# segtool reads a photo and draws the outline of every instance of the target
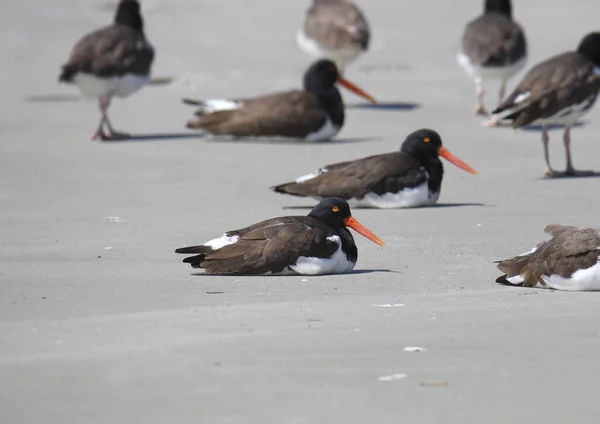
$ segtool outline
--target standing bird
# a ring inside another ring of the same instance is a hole
[[[292,90],[248,99],[199,101],[184,99],[184,103],[201,106],[195,115],[199,117],[188,122],[187,128],[201,129],[213,135],[228,135],[238,137],[253,137],[274,136],[300,138],[310,141],[318,141],[329,140],[339,132],[344,123],[344,106],[340,93],[334,84],[338,83],[375,104],[374,98],[352,83],[341,77],[335,64],[328,60],[319,60],[310,66],[304,76],[304,90]]]
[[[107,112],[113,96],[126,97],[137,91],[149,82],[151,66],[154,58],[154,51],[144,35],[142,18],[138,1],[134,0],[120,0],[113,24],[84,36],[73,48],[67,63],[62,66],[62,71],[59,77],[59,82],[75,83],[85,97],[98,99],[101,116],[100,124],[91,139],[112,140],[127,138],[127,134],[116,131],[110,123]]]
[[[497,283],[530,287],[536,286],[569,291],[585,291],[600,290],[600,234],[598,230],[590,228],[582,229],[573,226],[549,225],[543,230],[553,237],[549,240],[541,243],[530,251],[510,259],[497,262],[499,270],[505,274],[497,279]]]
[[[347,202],[338,198],[327,198],[321,202],[306,216],[286,216],[266,220],[242,229],[226,232],[222,237],[211,240],[202,245],[176,249],[176,253],[196,255],[185,258],[182,262],[189,263],[195,268],[203,268],[207,274],[291,274],[314,275],[347,273],[352,271],[357,261],[358,253],[352,234],[346,227],[350,227],[373,242],[383,246],[383,241],[352,217]]]
[[[597,98],[600,87],[600,31],[585,35],[576,50],[560,54],[538,64],[530,70],[508,98],[493,111],[494,117],[489,121],[482,124],[486,126],[494,126],[506,124],[516,129],[531,124],[537,123],[542,125],[542,139],[547,169],[545,175],[550,177],[566,175],[570,176],[589,175],[593,171],[578,171],[573,167],[570,149],[570,129],[575,122],[592,108]],[[548,146],[549,141],[548,125],[565,125],[563,140],[566,152],[566,172],[557,172],[551,168]]]
[[[521,26],[512,20],[512,9],[510,0],[485,0],[484,14],[467,24],[463,35],[461,50],[457,56],[458,62],[475,81],[477,102],[474,114],[479,115],[488,115],[484,105],[484,90],[483,85],[484,79],[501,79],[499,102],[503,101],[507,81],[525,66],[527,57],[527,49],[525,35]]]
[[[477,172],[452,154],[442,145],[442,140],[437,132],[426,129],[421,129],[408,135],[402,145],[400,151],[391,153],[372,156],[352,161],[328,165],[310,174],[300,177],[296,181],[272,187],[275,192],[304,197],[308,196],[319,199],[334,196],[345,199],[354,207],[393,208],[405,208],[427,206],[435,204],[439,198],[444,170],[438,155],[443,157],[462,169],[473,174]]]
[[[346,65],[369,48],[370,32],[368,23],[364,15],[356,5],[346,0],[313,0],[313,4],[308,10],[302,26],[297,35],[297,42],[300,48],[307,53],[317,58],[327,58],[335,62],[342,73]]]

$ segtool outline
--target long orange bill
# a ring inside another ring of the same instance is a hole
[[[343,220],[346,226],[351,228],[368,239],[381,246],[386,244],[378,237],[367,228],[361,224],[351,216]]]
[[[339,78],[338,76],[337,83],[338,83],[349,90],[362,97],[363,97],[368,100],[373,104],[377,103],[375,99],[369,94],[365,91],[349,81],[345,79],[340,76]]]
[[[472,174],[478,174],[478,172],[471,167],[460,159],[455,156],[448,150],[442,146],[438,150],[438,154],[456,166]]]

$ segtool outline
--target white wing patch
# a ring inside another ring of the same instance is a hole
[[[516,104],[523,102],[525,100],[530,97],[531,93],[532,92],[528,91],[518,95],[515,99],[513,103]]]
[[[229,110],[234,110],[240,108],[244,104],[241,102],[236,102],[231,100],[223,99],[210,99],[202,102],[202,108],[205,113],[210,113],[218,111]]]
[[[309,174],[299,177],[294,181],[297,183],[302,183],[312,179],[315,178],[323,173],[327,173],[327,168],[323,167]]]
[[[217,250],[225,246],[236,243],[239,239],[238,235],[231,236],[227,236],[225,233],[222,237],[213,239],[203,244],[206,246],[210,247],[214,250]]]

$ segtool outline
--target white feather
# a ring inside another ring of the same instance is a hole
[[[332,138],[340,131],[340,127],[335,126],[328,117],[323,126],[318,130],[312,133],[308,134],[305,138],[306,141],[324,141],[329,140]]]
[[[463,68],[466,72],[474,78],[487,79],[497,79],[506,80],[515,75],[523,69],[527,61],[527,57],[524,57],[518,61],[510,65],[498,67],[486,67],[473,64],[470,58],[462,52],[457,53],[457,61]]]
[[[347,201],[351,207],[358,207],[379,208],[383,209],[392,208],[409,208],[426,206],[430,206],[438,202],[440,192],[434,193],[429,191],[427,182],[413,188],[406,188],[397,193],[387,193],[380,195],[370,192],[361,199],[354,198]]]
[[[218,111],[239,109],[244,104],[241,102],[236,102],[231,100],[223,99],[210,99],[202,102],[202,108],[205,113],[210,113]]]
[[[600,75],[600,67],[596,66],[598,67],[594,67],[593,72],[594,74],[599,75]]]
[[[513,103],[516,104],[520,103],[530,97],[531,93],[532,92],[528,91],[518,95],[514,100]]]
[[[327,237],[327,240],[337,243],[338,248],[330,258],[304,257],[299,257],[295,264],[288,267],[298,274],[307,275],[341,274],[351,272],[354,268],[356,262],[349,261],[346,255],[342,250],[342,245],[340,237],[336,235]]]
[[[222,237],[213,239],[203,244],[206,246],[210,247],[214,250],[217,250],[225,246],[230,245],[235,243],[239,240],[239,236],[237,235],[231,236],[227,236],[225,233]]]
[[[92,74],[79,72],[74,76],[74,81],[84,96],[88,98],[97,98],[106,95],[114,95],[120,97],[127,97],[140,89],[149,82],[149,75],[145,75],[127,74],[122,77],[101,78]]]
[[[323,167],[309,174],[298,177],[295,181],[297,183],[302,183],[312,179],[322,174],[323,173],[327,172],[327,168]]]
[[[524,282],[524,279],[521,275],[517,275],[512,277],[507,277],[506,279],[509,283],[514,284],[516,285],[521,284]]]
[[[522,257],[522,256],[526,256],[537,251],[537,247],[535,247],[530,250],[521,254],[517,255],[517,256]]]
[[[335,62],[340,69],[344,69],[347,64],[364,52],[361,46],[357,44],[348,45],[338,49],[327,49],[316,41],[305,34],[304,30],[300,30],[296,36],[297,43],[301,50],[310,55],[317,58],[327,58]]]
[[[573,273],[570,277],[566,278],[556,274],[548,276],[544,275],[542,277],[543,281],[551,288],[558,290],[573,291],[595,291],[600,290],[600,261],[586,269],[580,269]]]

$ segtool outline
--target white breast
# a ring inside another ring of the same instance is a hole
[[[342,245],[340,237],[336,235],[327,238],[327,240],[337,243],[338,247],[334,254],[329,258],[305,257],[299,257],[295,264],[288,267],[298,274],[307,275],[343,274],[352,271],[356,263],[349,261],[346,255],[342,250]]]
[[[89,73],[79,73],[73,78],[76,84],[84,96],[88,98],[97,98],[106,95],[115,95],[119,97],[127,97],[140,89],[149,82],[149,75],[144,75],[127,74],[122,77],[101,78]]]
[[[502,79],[506,80],[517,74],[519,72],[525,67],[527,60],[526,56],[513,64],[500,67],[486,67],[475,65],[467,55],[462,52],[457,53],[457,61],[463,68],[466,72],[474,78],[493,79]]]
[[[387,193],[380,195],[370,192],[366,194],[364,198],[360,199],[353,199],[347,200],[351,207],[362,207],[388,209],[391,208],[408,208],[430,206],[438,202],[440,192],[431,193],[426,182],[414,188],[406,188],[397,193]]]
[[[325,141],[329,140],[335,136],[339,132],[340,128],[334,125],[328,117],[323,126],[318,130],[312,133],[308,134],[305,138],[306,141]]]

